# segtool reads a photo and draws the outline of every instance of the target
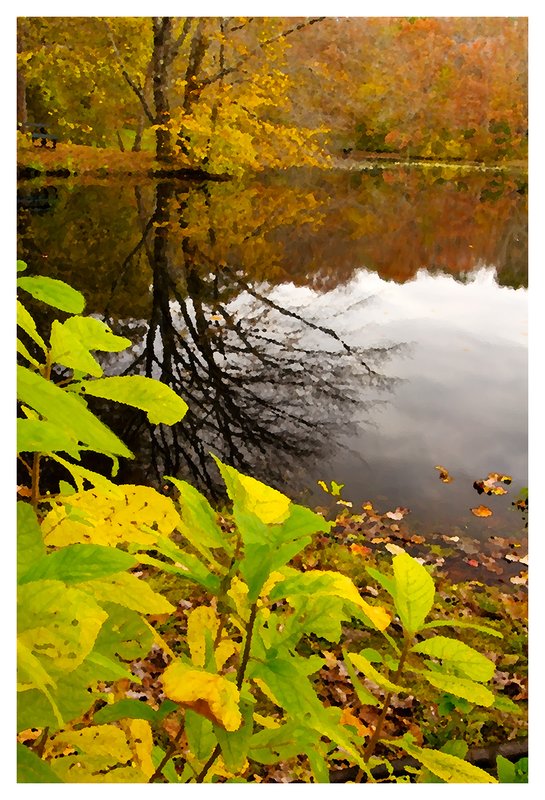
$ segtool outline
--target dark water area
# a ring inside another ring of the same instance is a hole
[[[130,350],[102,358],[105,374],[144,374],[166,382],[189,403],[190,412],[173,428],[151,426],[143,413],[115,404],[94,407],[137,456],[134,462],[122,463],[118,480],[162,486],[164,474],[186,478],[217,500],[221,497],[219,477],[210,453],[309,505],[332,505],[316,481],[344,483],[343,495],[356,509],[369,499],[381,512],[401,506],[412,510],[408,520],[415,528],[476,536],[519,535],[525,523],[511,505],[527,479],[527,182],[523,172],[393,167],[354,172],[295,171],[262,176],[245,184],[83,179],[20,182],[18,196],[18,257],[28,261],[30,274],[44,274],[67,281],[86,295],[86,310],[132,341]],[[505,496],[478,496],[472,484],[492,472],[502,472],[514,478]],[[491,517],[478,520],[469,509],[484,503],[494,511]],[[435,465],[445,466],[455,480],[442,484]],[[46,326],[44,310],[34,305],[35,316]]]

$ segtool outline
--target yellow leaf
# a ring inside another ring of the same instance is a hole
[[[246,622],[249,620],[250,610],[247,598],[249,590],[247,584],[236,576],[234,576],[227,594],[234,602],[237,614]]]
[[[190,708],[228,731],[235,731],[241,726],[242,719],[239,707],[240,695],[236,685],[225,677],[190,667],[182,662],[178,661],[168,666],[162,677],[163,686],[166,695],[186,708]]]
[[[63,498],[46,516],[42,524],[42,529],[46,544],[60,546],[76,543],[89,543],[115,546],[120,543],[128,542],[152,546],[160,535],[168,536],[180,522],[172,500],[150,487],[125,485],[117,487],[115,493],[99,492],[92,490],[77,493]],[[141,530],[142,525],[147,526],[148,530]],[[151,526],[156,532],[150,531]]]
[[[246,476],[239,473],[238,477],[240,482],[244,488],[247,496],[246,501],[247,508],[257,516],[266,524],[278,524],[284,522],[289,515],[289,507],[291,503],[290,499],[278,491],[249,476]]]
[[[126,733],[129,746],[134,755],[133,760],[143,773],[148,779],[154,774],[155,770],[151,755],[153,747],[153,740],[152,731],[149,722],[145,720],[135,719],[128,719],[120,722],[120,725]]]

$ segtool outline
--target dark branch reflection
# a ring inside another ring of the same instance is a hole
[[[234,466],[285,490],[288,484],[292,492],[304,491],[307,467],[333,445],[336,433],[349,431],[351,423],[394,386],[394,379],[381,374],[379,367],[398,346],[366,350],[350,346],[336,331],[329,320],[326,326],[314,319],[311,310],[280,302],[265,284],[253,284],[236,264],[218,265],[196,238],[182,233],[187,226],[188,206],[198,191],[200,208],[207,212],[207,237],[200,240],[213,247],[216,240],[210,194],[206,186],[195,189],[182,188],[171,182],[157,184],[153,214],[146,222],[141,215],[142,235],[140,248],[144,248],[152,270],[151,311],[144,335],[133,346],[131,357],[122,361],[122,374],[141,374],[159,379],[186,399],[190,410],[182,422],[171,427],[149,425],[144,414],[109,408],[108,415],[114,414],[113,427],[139,455],[138,464],[125,466],[119,475],[122,480],[144,479],[157,484],[166,475],[186,477],[217,498],[216,470],[208,453],[213,452]],[[124,326],[109,319],[109,324],[134,339],[134,320]],[[365,300],[355,300],[352,307],[364,306]]]

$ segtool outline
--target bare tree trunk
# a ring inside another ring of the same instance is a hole
[[[170,111],[167,82],[170,53],[172,29],[172,17],[154,17],[152,21],[153,25],[153,93],[156,116],[155,125],[167,125],[170,119]],[[170,129],[161,127],[156,130],[156,158],[160,161],[167,162],[172,160],[173,154]]]

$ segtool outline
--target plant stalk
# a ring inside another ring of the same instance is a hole
[[[257,601],[252,605],[246,629],[246,638],[243,653],[237,673],[236,682],[236,687],[240,690],[242,686],[249,658],[252,638],[258,608]],[[219,744],[217,744],[208,760],[199,774],[196,778],[196,783],[202,783],[210,768],[220,754],[221,749]]]
[[[390,707],[390,703],[393,692],[388,692],[384,701],[383,707],[373,733],[364,751],[363,758],[365,763],[368,763],[375,750],[377,742],[380,738],[385,720]],[[401,675],[403,667],[411,645],[411,639],[406,636],[396,672],[393,678],[393,683],[397,683]],[[360,782],[363,775],[361,768],[356,782]]]

